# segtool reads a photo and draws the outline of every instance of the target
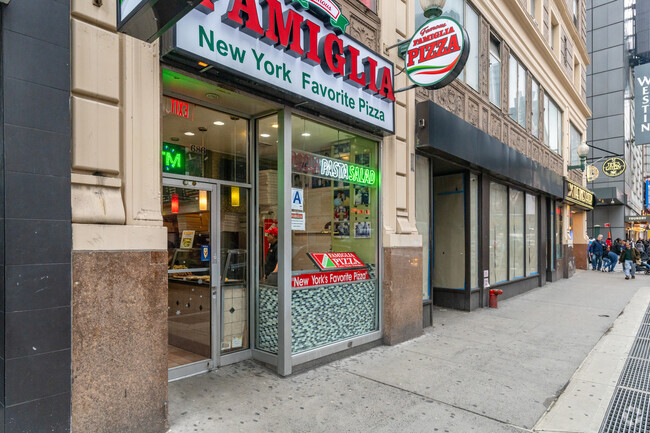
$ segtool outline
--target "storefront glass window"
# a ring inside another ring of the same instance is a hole
[[[526,232],[526,271],[528,276],[534,275],[538,275],[538,255],[537,250],[538,246],[537,239],[537,235],[538,231],[537,226],[537,197],[526,193]]]
[[[177,98],[163,97],[163,144],[162,148],[163,173],[215,179],[246,183],[248,179],[248,123],[245,119],[198,105]]]
[[[491,37],[490,42],[489,74],[489,96],[490,102],[498,107],[501,105],[501,73],[500,42],[493,37]]]
[[[277,248],[278,222],[278,128],[278,114],[269,116],[256,121],[256,129],[258,133],[256,140],[259,167],[258,182],[259,212],[257,229],[259,242],[258,271],[259,285],[256,291],[256,345],[257,349],[277,354],[278,348],[278,261],[282,254]]]
[[[553,201],[547,201],[547,204],[550,204],[550,210],[548,214],[549,215],[548,246],[549,251],[548,260],[548,268],[555,271],[555,255],[556,245],[555,241],[556,237],[556,233],[555,226],[556,228],[555,207]]]
[[[345,339],[365,334],[378,329],[378,286],[376,276],[378,241],[381,231],[378,225],[379,177],[379,147],[375,141],[294,115],[292,119],[292,252],[292,352],[297,353]]]
[[[423,270],[423,300],[430,300],[430,229],[431,225],[430,212],[431,208],[430,199],[431,190],[430,186],[431,180],[430,164],[428,158],[418,155],[416,157],[416,210],[416,225],[418,232],[422,237],[423,251],[422,272]]]
[[[555,233],[555,250],[557,259],[561,259],[563,256],[562,242],[563,236],[563,216],[562,209],[561,205],[558,203],[556,204],[555,217],[556,220],[555,225],[556,232]]]
[[[470,254],[470,277],[471,289],[478,288],[479,284],[478,273],[478,211],[478,175],[471,173],[470,176],[470,246],[471,249]]]
[[[450,175],[434,177],[433,184],[434,240],[434,259],[433,286],[437,288],[465,290],[465,187],[463,174]]]
[[[509,276],[511,280],[524,277],[524,271],[524,193],[511,187],[509,193],[509,258],[510,272]]]
[[[507,187],[498,183],[490,182],[490,232],[489,239],[490,243],[489,250],[489,272],[490,284],[492,285],[504,282],[508,280],[507,244],[508,234],[508,226],[507,222],[508,212],[508,200]]]

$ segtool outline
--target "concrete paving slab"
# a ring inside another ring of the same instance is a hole
[[[593,272],[578,272],[574,278],[557,282],[502,302],[499,309],[483,309],[469,313],[440,309],[434,311],[434,326],[426,330],[423,336],[397,346],[384,346],[287,378],[282,378],[250,361],[221,368],[215,372],[169,383],[169,414],[171,433],[198,432],[391,432],[504,433],[529,431],[561,393],[576,370],[614,321],[643,282],[639,279],[625,282],[621,277]],[[575,377],[590,387],[594,384],[605,389],[612,381],[604,375],[605,364],[616,356],[605,347],[596,352],[603,358],[585,364],[584,376]],[[572,392],[591,398],[590,388],[572,388]],[[618,328],[622,337],[631,335],[623,328]]]
[[[556,432],[574,432],[578,433],[597,432],[607,409],[610,399],[615,387],[611,385],[607,385],[576,379],[571,381],[564,393],[560,396],[553,410],[541,421],[535,427],[533,431],[541,433]]]
[[[566,390],[536,424],[533,431],[542,433],[553,432],[566,432],[597,433],[601,425],[640,324],[650,303],[650,287],[641,287],[634,295],[608,331],[601,338],[573,376]]]
[[[471,366],[428,357],[424,355],[409,352],[402,354],[383,355],[380,359],[362,361],[358,364],[342,363],[336,366],[365,378],[422,395],[446,404],[480,414],[505,423],[512,424],[525,428],[531,428],[546,408],[544,399],[549,396],[554,396],[559,391],[558,387],[548,382],[538,383],[521,376],[514,377],[495,371],[487,373],[476,369]],[[524,396],[531,395],[546,396],[541,399],[530,399]]]
[[[587,382],[592,382],[612,386],[617,384],[621,371],[624,366],[626,359],[625,355],[608,353],[601,351],[594,350],[583,363],[573,377],[573,379],[578,379]]]
[[[171,433],[184,432],[354,432],[367,431],[390,433],[401,431],[416,432],[482,432],[509,433],[522,432],[517,428],[395,388],[326,367],[288,379],[281,379],[251,362],[245,362],[239,367],[229,366],[219,371],[170,384],[170,405]]]

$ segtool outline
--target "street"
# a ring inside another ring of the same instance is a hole
[[[597,431],[612,394],[613,386],[593,386],[594,390],[574,398],[588,403],[584,412],[572,417],[570,401],[567,410],[564,396],[552,407],[559,396],[579,378],[583,384],[598,384],[604,371],[611,376],[625,359],[629,350],[629,337],[608,332],[615,321],[634,335],[650,301],[650,276],[640,275],[634,280],[624,281],[620,268],[613,274],[579,270],[572,279],[564,279],[499,303],[499,309],[482,309],[470,313],[441,309],[434,310],[434,326],[426,329],[421,337],[396,346],[382,346],[284,379],[251,361],[221,368],[217,371],[169,383],[169,410],[170,432],[411,432],[488,433],[534,431]],[[602,351],[609,355],[598,366],[573,375],[586,360],[597,354],[599,341]],[[621,314],[636,294],[635,301]],[[535,426],[544,415],[544,421]]]

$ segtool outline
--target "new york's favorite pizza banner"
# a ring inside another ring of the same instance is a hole
[[[328,0],[286,2],[279,0],[220,0],[208,7],[201,5],[186,15],[175,25],[173,50],[229,72],[305,99],[389,132],[394,132],[394,111],[393,64],[344,33],[348,23],[336,5]],[[305,4],[310,8],[304,11]]]

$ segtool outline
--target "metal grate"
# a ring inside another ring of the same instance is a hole
[[[646,338],[650,339],[650,324],[642,324],[637,335],[638,338]]]
[[[609,408],[607,415],[601,428],[600,433],[637,433],[650,432],[650,394],[643,392],[622,388],[617,388]]]
[[[632,347],[629,357],[632,357],[646,359],[650,359],[650,339],[639,338],[638,335]]]
[[[628,358],[618,383],[618,386],[630,388],[636,390],[650,392],[650,360],[645,360],[634,358]]]
[[[649,305],[637,334],[631,350],[620,377],[613,397],[610,403],[606,416],[600,429],[600,433],[639,433],[643,432],[650,433],[650,305]]]

